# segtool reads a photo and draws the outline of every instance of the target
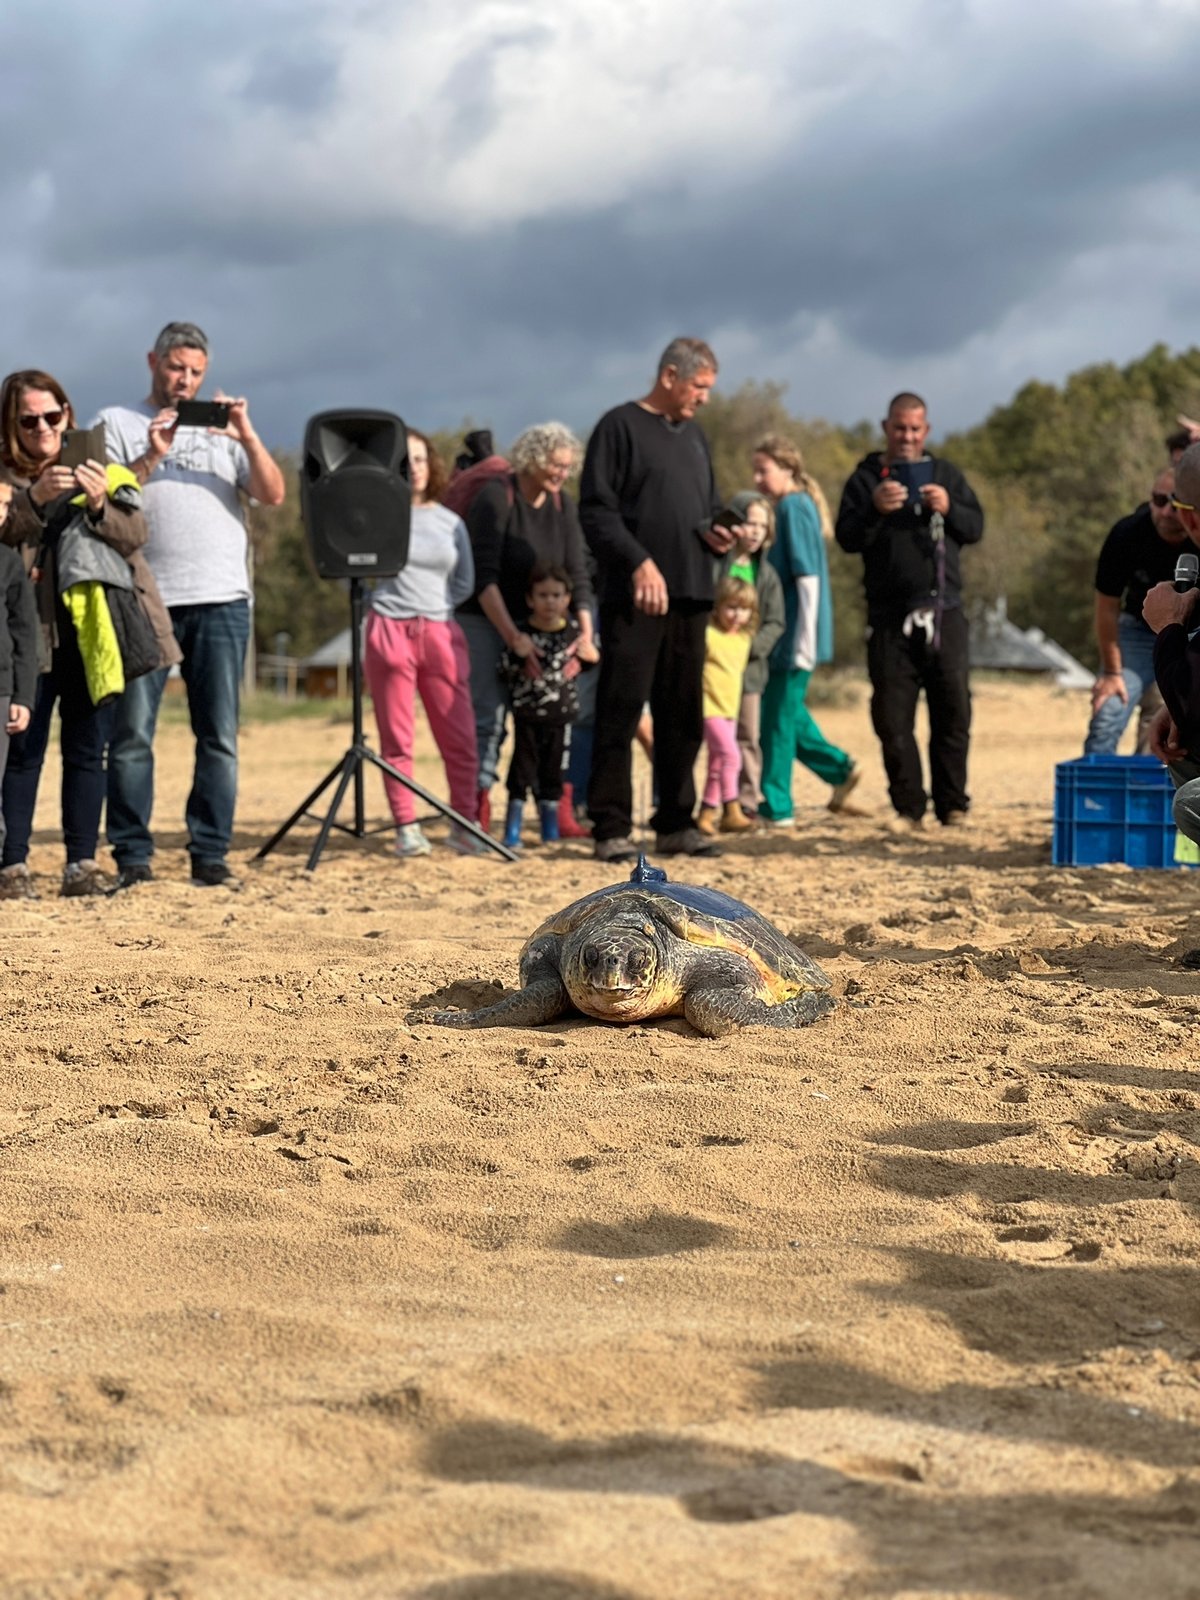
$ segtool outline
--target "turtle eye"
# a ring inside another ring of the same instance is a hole
[[[596,945],[590,943],[585,945],[582,951],[582,958],[586,967],[593,968],[597,965],[600,959],[600,953]]]

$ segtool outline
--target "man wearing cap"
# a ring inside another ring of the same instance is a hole
[[[174,321],[162,329],[148,358],[151,394],[140,406],[106,408],[102,414],[110,457],[130,467],[143,485],[142,503],[150,534],[145,550],[183,654],[182,670],[195,745],[194,777],[185,809],[192,882],[201,887],[237,886],[226,860],[231,840],[237,785],[237,743],[240,688],[250,627],[250,591],[244,497],[274,506],[284,500],[283,474],[252,427],[245,398],[230,398],[226,428],[185,427],[178,421],[177,404],[196,397],[208,369],[208,339],[195,324]],[[107,831],[122,889],[151,880],[154,846],[150,828],[154,791],[153,736],[167,673],[161,669],[132,681],[117,703],[108,760]]]
[[[1193,587],[1178,593],[1172,581],[1161,581],[1148,591],[1143,606],[1143,619],[1154,636],[1154,673],[1165,703],[1152,729],[1151,751],[1167,764],[1176,787],[1173,811],[1176,827],[1188,838],[1200,845],[1200,632],[1195,632],[1200,589]],[[1186,449],[1176,466],[1172,505],[1184,533],[1195,543],[1200,545],[1200,442]],[[1192,951],[1184,959],[1187,965],[1200,966],[1200,951]]]
[[[1092,693],[1092,715],[1084,745],[1084,755],[1114,753],[1134,712],[1155,679],[1154,663],[1155,633],[1143,618],[1143,604],[1151,588],[1172,578],[1179,551],[1193,549],[1184,526],[1171,501],[1175,486],[1175,468],[1167,465],[1155,477],[1148,500],[1113,526],[1100,550],[1095,581],[1095,626],[1101,666]]]

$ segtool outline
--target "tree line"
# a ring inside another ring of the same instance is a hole
[[[1095,656],[1092,628],[1095,561],[1112,523],[1146,499],[1153,476],[1166,463],[1165,436],[1176,428],[1176,415],[1200,416],[1200,348],[1174,355],[1161,343],[1125,367],[1104,363],[1081,369],[1058,386],[1032,381],[977,426],[930,443],[935,453],[947,455],[968,474],[985,508],[988,529],[982,543],[964,552],[964,588],[974,611],[1005,599],[1010,618],[1021,627],[1037,626],[1090,666]],[[250,528],[255,567],[256,635],[259,650],[273,651],[276,634],[287,633],[289,654],[305,657],[346,624],[348,612],[343,585],[317,579],[310,563],[300,511],[297,456],[277,452],[289,487],[285,505],[274,511],[251,508]],[[792,414],[784,384],[749,382],[729,394],[718,391],[700,417],[712,452],[718,483],[727,495],[750,486],[749,460],[756,441],[772,431],[795,438],[835,512],[842,486],[861,456],[881,443],[878,422],[869,420],[848,428]],[[861,596],[861,561],[834,548],[829,552],[836,621],[835,656],[840,665],[862,662],[864,619]],[[452,460],[471,421],[431,435],[441,451]]]

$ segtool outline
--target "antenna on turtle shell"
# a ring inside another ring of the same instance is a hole
[[[640,853],[637,863],[630,875],[630,882],[635,884],[662,883],[668,881],[666,872],[662,869],[650,865],[645,855]]]

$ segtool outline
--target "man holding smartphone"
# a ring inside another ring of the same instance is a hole
[[[930,723],[930,787],[935,814],[944,826],[964,824],[970,803],[966,785],[970,722],[968,627],[962,604],[960,549],[983,538],[983,512],[961,471],[925,450],[929,427],[924,400],[908,391],[892,399],[883,426],[885,449],[865,456],[845,486],[836,524],[836,542],[848,552],[863,555],[868,624],[868,667],[872,685],[871,719],[880,742],[898,829],[921,829],[928,801],[914,729],[918,697],[925,691]]]
[[[208,339],[194,323],[171,322],[161,331],[149,356],[151,395],[139,406],[106,408],[98,418],[105,423],[109,457],[130,467],[143,485],[142,503],[150,534],[145,550],[183,656],[182,669],[195,745],[194,777],[185,812],[193,884],[237,886],[226,860],[231,839],[237,786],[237,742],[240,690],[250,626],[251,593],[243,503],[246,496],[276,506],[285,498],[282,473],[251,425],[246,399],[217,395],[218,411],[196,412],[196,395],[208,371]],[[152,880],[153,740],[167,671],[163,669],[133,680],[117,703],[108,761],[107,830],[121,889]]]

